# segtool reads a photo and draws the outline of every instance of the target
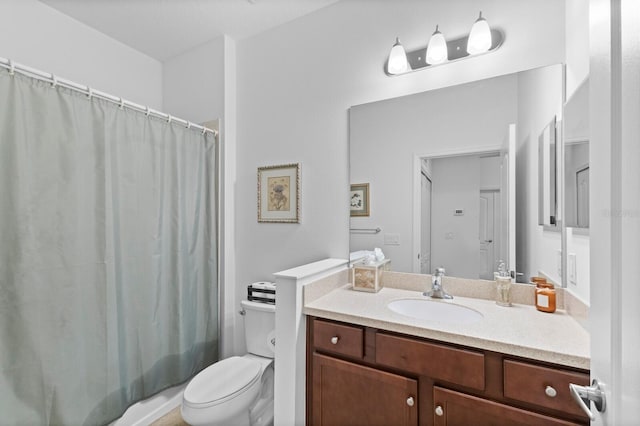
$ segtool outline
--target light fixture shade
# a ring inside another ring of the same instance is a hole
[[[482,16],[481,11],[479,17],[472,27],[472,28],[468,38],[467,51],[470,54],[477,54],[485,52],[491,48],[492,40],[491,31],[487,21]]]
[[[389,56],[388,60],[387,69],[389,74],[402,74],[408,70],[408,63],[406,53],[404,48],[400,42],[398,38],[396,38],[396,41],[391,50]]]
[[[447,61],[448,57],[448,50],[446,41],[442,33],[438,30],[438,26],[436,26],[436,30],[432,35],[429,41],[426,52],[426,63],[432,65],[439,64]]]

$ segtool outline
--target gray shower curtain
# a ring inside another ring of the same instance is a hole
[[[0,70],[0,424],[22,425],[102,425],[121,415],[132,403],[185,380],[218,358],[218,313],[216,233],[216,138],[125,108],[25,76]]]

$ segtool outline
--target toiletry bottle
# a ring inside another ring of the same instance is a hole
[[[496,287],[496,303],[501,306],[511,306],[511,278],[507,270],[504,261],[499,261],[498,271],[495,275]]]
[[[535,303],[536,307],[539,311],[551,313],[555,312],[556,308],[556,291],[553,284],[545,282],[538,281],[536,284],[535,296],[536,298]]]

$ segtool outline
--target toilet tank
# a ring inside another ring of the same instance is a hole
[[[271,304],[248,301],[242,300],[241,304],[245,313],[244,318],[244,327],[247,352],[257,355],[270,358],[274,358],[275,348],[275,305]]]

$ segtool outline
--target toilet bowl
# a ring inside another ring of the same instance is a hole
[[[249,353],[242,356],[235,356],[221,360],[203,370],[194,377],[184,390],[181,410],[183,420],[193,426],[216,425],[268,426],[273,424],[273,368],[275,312],[275,306],[261,303],[241,301],[245,313],[245,334]]]
[[[258,425],[258,419],[266,426],[273,417],[273,359],[259,357],[248,353],[242,357],[234,356],[215,363],[198,374],[189,384],[184,392],[181,411],[184,421],[194,426],[205,425]]]

